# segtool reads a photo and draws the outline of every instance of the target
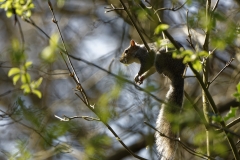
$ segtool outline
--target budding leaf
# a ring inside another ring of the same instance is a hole
[[[39,90],[33,89],[32,92],[34,94],[39,98],[43,97],[42,96],[41,92]]]
[[[32,62],[30,61],[27,62],[23,65],[27,68],[26,69],[30,67],[32,64]]]
[[[20,69],[18,68],[11,68],[8,73],[8,77],[13,76],[11,75],[19,74],[20,73]]]
[[[231,107],[229,111],[224,118],[225,121],[229,120],[230,118],[234,118],[236,115],[236,113],[238,109],[237,107]]]
[[[28,73],[21,75],[21,81],[23,84],[30,83],[31,79],[30,74]]]
[[[27,94],[31,92],[31,88],[30,88],[29,84],[23,84],[21,87],[21,88],[25,94]]]
[[[20,77],[20,74],[18,74],[14,76],[13,79],[13,83],[15,86]]]
[[[165,24],[162,24],[158,25],[155,29],[155,30],[154,34],[158,34],[163,31],[168,29],[169,27],[169,25]]]

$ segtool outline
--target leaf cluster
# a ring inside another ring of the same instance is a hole
[[[12,15],[17,14],[19,16],[21,16],[29,18],[31,15],[32,14],[31,11],[34,7],[34,3],[33,5],[32,0],[0,0],[0,8],[3,8],[6,12],[7,17],[11,17]]]

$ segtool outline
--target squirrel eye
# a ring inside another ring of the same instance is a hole
[[[125,53],[128,53],[129,50],[127,50],[129,49],[125,50]]]

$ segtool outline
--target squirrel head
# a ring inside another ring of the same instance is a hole
[[[125,49],[120,58],[120,62],[124,64],[130,64],[134,62],[139,63],[140,63],[138,58],[135,57],[136,54],[140,47],[140,46],[133,40],[130,41],[130,45],[129,47]]]

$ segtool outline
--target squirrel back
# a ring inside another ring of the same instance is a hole
[[[169,120],[169,115],[178,114],[180,113],[181,108],[183,100],[184,81],[183,77],[184,71],[186,66],[183,64],[182,59],[176,59],[172,58],[172,54],[173,50],[168,49],[164,46],[159,49],[154,44],[150,44],[151,52],[148,52],[144,45],[140,45],[131,40],[130,45],[122,54],[121,59],[120,57],[120,62],[126,64],[130,64],[134,62],[141,64],[140,69],[138,73],[134,78],[136,83],[141,84],[143,81],[145,79],[152,74],[157,71],[159,74],[163,74],[169,78],[171,82],[169,91],[166,96],[166,103],[161,106],[161,109],[157,119],[156,125],[156,129],[161,133],[167,137],[165,137],[156,132],[155,137],[156,135],[156,144],[160,159],[165,160],[172,160],[179,159],[179,151],[177,142],[173,140],[176,139],[179,133],[172,131],[171,123]],[[179,43],[180,47],[183,46]]]

